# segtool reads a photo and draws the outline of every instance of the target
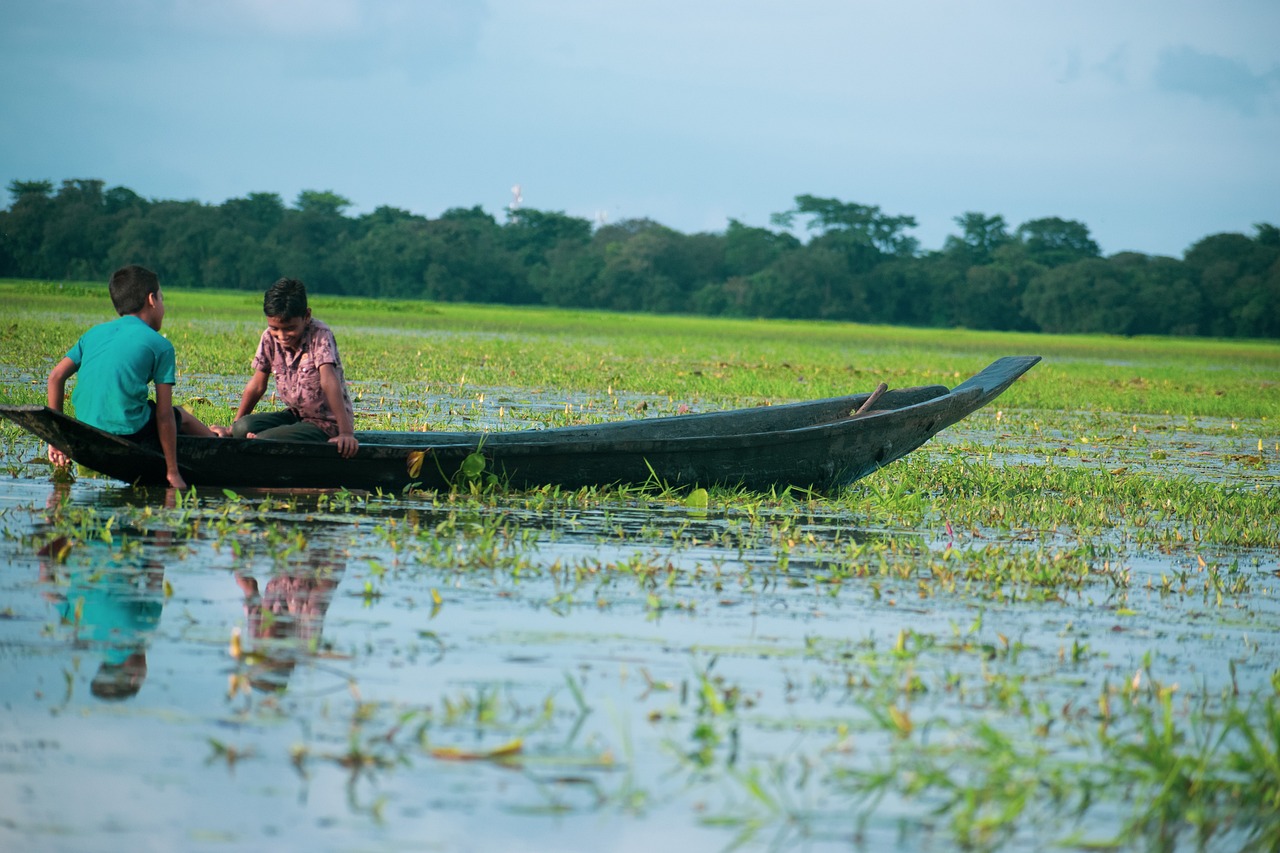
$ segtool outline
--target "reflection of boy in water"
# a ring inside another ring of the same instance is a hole
[[[330,573],[331,563],[315,559],[313,567],[297,568],[270,578],[261,592],[257,581],[252,577],[236,573],[235,577],[245,597],[245,609],[249,633],[254,639],[286,641],[288,647],[281,649],[258,649],[263,659],[249,679],[251,685],[259,690],[279,692],[284,690],[299,656],[314,652],[319,643],[325,615],[339,582],[338,577]]]
[[[76,646],[101,650],[103,659],[90,685],[91,694],[103,700],[121,700],[130,698],[138,693],[147,674],[146,646],[149,637],[158,625],[163,607],[163,569],[149,564],[140,572],[131,567],[118,567],[105,571],[100,567],[85,566],[69,568],[65,592],[48,593],[49,597],[58,601],[61,625],[70,627]],[[56,583],[54,561],[67,546],[66,538],[57,538],[39,551],[42,581]]]

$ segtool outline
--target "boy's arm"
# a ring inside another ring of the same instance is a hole
[[[345,405],[342,383],[333,364],[324,363],[319,366],[321,389],[329,408],[333,412],[338,425],[339,435],[329,441],[336,444],[340,455],[344,458],[351,458],[358,450],[358,442],[353,435],[354,425]]]
[[[187,486],[179,471],[177,463],[177,430],[173,413],[172,400],[172,385],[167,383],[156,383],[156,424],[159,440],[166,464],[166,476],[170,486],[179,490],[185,490]]]
[[[270,374],[266,371],[256,370],[253,375],[248,381],[242,394],[242,399],[234,419],[237,420],[250,414],[264,395],[266,391]]]
[[[63,411],[65,400],[65,386],[68,379],[78,371],[78,365],[69,358],[64,357],[52,370],[47,381],[47,403],[50,408],[59,411]],[[70,461],[68,456],[50,444],[47,456],[53,464],[59,466],[67,465]]]

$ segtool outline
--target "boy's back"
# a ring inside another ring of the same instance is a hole
[[[148,398],[150,384],[175,384],[175,352],[171,343],[135,315],[126,315],[87,330],[66,355],[78,365],[79,380],[72,396],[78,419],[114,434],[127,435],[142,429],[151,416]]]
[[[128,265],[114,272],[108,285],[112,303],[120,318],[94,327],[85,333],[50,372],[47,384],[47,404],[52,410],[63,411],[67,381],[79,372],[74,398],[79,419],[105,431],[135,441],[158,443],[165,459],[167,480],[173,488],[187,489],[177,462],[177,433],[215,438],[216,432],[179,407],[172,406],[172,392],[176,374],[174,347],[158,333],[166,312],[157,274],[139,265]],[[70,461],[66,452],[50,444],[48,458],[56,465],[66,465]],[[151,384],[155,389],[154,403],[147,398]]]

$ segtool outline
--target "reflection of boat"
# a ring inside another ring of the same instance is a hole
[[[824,489],[848,484],[911,452],[937,433],[993,400],[1039,360],[1039,356],[1003,357],[952,390],[940,385],[888,390],[860,413],[871,394],[729,411],[538,430],[498,432],[357,432],[361,448],[353,459],[342,460],[331,445],[262,440],[179,437],[180,470],[188,483],[201,486],[360,489],[397,492],[415,482],[428,489],[446,487],[460,475],[464,460],[479,451],[485,459],[484,469],[516,489],[541,485],[582,486],[655,482],[670,485],[728,485],[760,490],[791,485]],[[166,481],[160,452],[103,432],[44,406],[0,406],[0,414],[62,450],[83,466],[127,482],[162,484]]]

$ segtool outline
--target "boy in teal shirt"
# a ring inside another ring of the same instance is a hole
[[[183,409],[172,406],[172,389],[175,379],[175,353],[172,344],[159,333],[165,313],[163,297],[156,273],[135,264],[118,269],[111,277],[109,288],[112,302],[120,318],[88,329],[50,373],[47,385],[49,407],[61,411],[64,406],[66,381],[79,372],[74,395],[77,419],[103,430],[138,442],[158,443],[164,454],[168,483],[176,489],[187,488],[177,466],[176,441],[177,433],[213,437],[218,434]],[[66,465],[70,459],[61,451],[50,445],[48,458],[56,465]],[[148,399],[149,385],[155,385],[155,401]]]

